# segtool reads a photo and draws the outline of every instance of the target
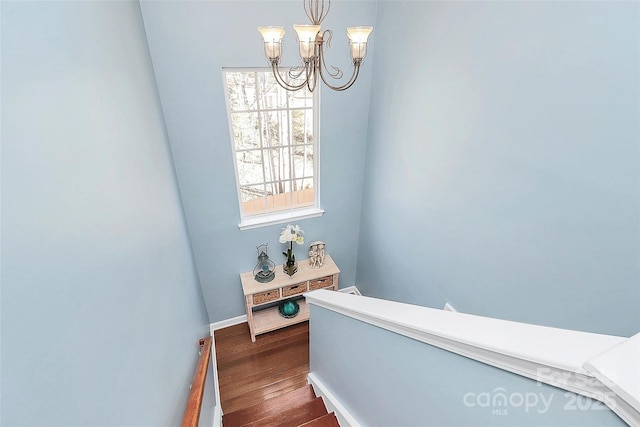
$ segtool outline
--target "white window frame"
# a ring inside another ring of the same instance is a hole
[[[226,79],[226,72],[272,72],[271,68],[259,67],[222,67],[222,75],[231,146],[240,216],[240,222],[238,226],[241,230],[245,230],[277,224],[317,217],[324,214],[324,210],[320,208],[320,137],[319,90],[313,91],[313,112],[314,116],[313,133],[313,177],[314,201],[313,206],[295,207],[254,215],[246,215],[243,209],[240,179],[238,169],[237,152],[234,139],[234,131],[231,116],[229,90]]]

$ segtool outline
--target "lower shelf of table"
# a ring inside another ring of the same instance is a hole
[[[280,315],[277,305],[266,309],[258,310],[253,312],[253,317],[254,335],[258,335],[308,320],[309,320],[309,306],[303,298],[296,301],[299,305],[300,309],[296,317],[290,318],[286,318]]]

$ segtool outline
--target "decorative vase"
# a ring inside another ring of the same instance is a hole
[[[297,272],[298,266],[296,261],[294,260],[288,260],[283,264],[283,268],[284,272],[290,276],[292,276]]]
[[[292,301],[281,302],[278,306],[278,310],[281,316],[289,319],[297,316],[300,308],[297,302],[290,300]]]
[[[290,242],[290,247],[286,252],[282,253],[287,257],[287,261],[284,263],[283,268],[284,272],[290,276],[293,276],[297,272],[298,266],[293,253],[293,242]]]

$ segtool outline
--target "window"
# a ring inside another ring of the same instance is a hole
[[[293,92],[286,91],[277,84],[270,69],[225,69],[223,73],[225,82],[228,113],[241,215],[240,229],[320,215],[318,196],[318,144],[317,95],[305,89]]]

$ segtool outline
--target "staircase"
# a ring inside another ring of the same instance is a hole
[[[328,413],[321,397],[316,397],[312,386],[308,385],[280,396],[268,399],[252,406],[224,414],[222,422],[224,427],[274,427],[278,426],[291,427],[340,427],[333,412]]]

